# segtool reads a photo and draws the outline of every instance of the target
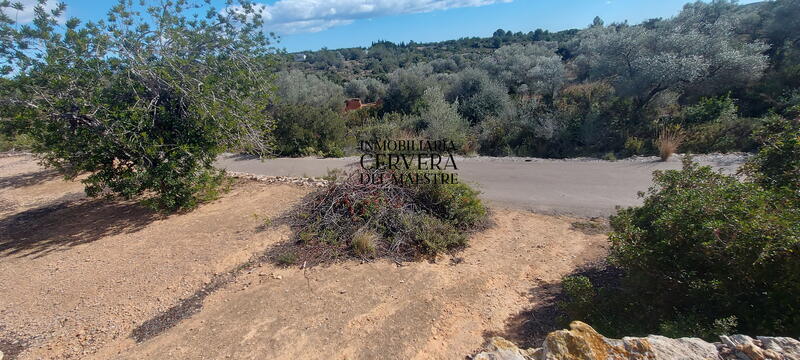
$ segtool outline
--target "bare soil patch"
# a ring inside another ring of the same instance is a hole
[[[9,208],[0,214],[0,345],[7,358],[139,358],[366,359],[443,359],[462,358],[478,349],[488,334],[529,334],[554,325],[535,309],[548,309],[561,277],[604,256],[608,242],[604,234],[587,234],[572,228],[577,219],[503,209],[492,212],[494,227],[473,235],[466,250],[429,261],[397,263],[389,260],[370,262],[349,261],[310,268],[284,267],[254,259],[291,239],[290,226],[278,223],[265,227],[266,219],[278,219],[308,193],[309,188],[242,181],[220,199],[188,214],[163,217],[133,204],[83,199],[80,184],[50,178],[0,188],[0,202]],[[1,178],[42,171],[29,157],[0,157]],[[20,345],[14,353],[7,351],[14,340]]]
[[[161,216],[134,203],[112,202],[83,198],[81,184],[50,177],[28,156],[0,157],[1,178],[25,178],[28,185],[18,185],[2,180],[0,184],[10,184],[0,189],[0,202],[10,205],[0,216],[0,344],[7,359],[12,357],[11,344],[26,344],[19,357],[24,359],[45,358],[86,358],[114,339],[129,338],[132,330],[190,296],[215,277],[240,265],[276,241],[279,234],[256,231],[265,218],[278,217],[309,191],[300,187],[284,185],[264,185],[254,182],[240,182],[224,197],[189,214]]]

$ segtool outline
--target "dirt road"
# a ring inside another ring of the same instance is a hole
[[[640,203],[636,193],[646,190],[651,184],[653,170],[679,169],[681,165],[680,157],[675,157],[666,162],[660,162],[656,157],[643,157],[613,161],[579,159],[557,160],[526,158],[499,158],[475,157],[471,158],[456,158],[459,178],[474,185],[483,192],[482,198],[496,206],[527,210],[548,214],[562,214],[586,217],[611,215],[616,206],[632,206]],[[304,176],[317,177],[326,175],[328,169],[353,167],[358,165],[358,158],[325,159],[311,158],[282,158],[265,160],[239,155],[227,154],[218,159],[217,166],[233,171],[276,176]],[[699,162],[730,173],[735,171],[745,158],[743,154],[701,155],[694,158]]]

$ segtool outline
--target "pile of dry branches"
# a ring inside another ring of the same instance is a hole
[[[310,194],[292,218],[292,225],[296,231],[297,261],[316,263],[354,256],[364,258],[389,257],[398,260],[415,258],[454,248],[465,244],[468,226],[462,226],[443,217],[439,208],[441,204],[431,203],[430,191],[440,191],[436,188],[407,184],[398,184],[389,180],[379,184],[360,181],[365,169],[342,176],[317,192]],[[369,170],[368,174],[374,176],[387,175],[379,170]],[[477,194],[470,189],[466,194],[473,196]]]

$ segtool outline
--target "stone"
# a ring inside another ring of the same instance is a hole
[[[680,338],[674,339],[662,336],[652,335],[645,337],[625,337],[621,339],[612,339],[604,337],[587,324],[576,321],[570,324],[570,329],[551,332],[546,338],[541,348],[523,350],[507,340],[497,337],[492,338],[485,351],[477,355],[472,359],[489,360],[587,360],[603,359],[608,360],[784,360],[800,360],[800,340],[786,337],[758,337],[754,338],[744,335],[720,336],[720,343],[710,343],[698,338]]]
[[[780,360],[784,359],[779,352],[768,348],[766,349],[762,348],[763,344],[763,340],[757,340],[745,335],[733,335],[729,336],[719,336],[723,346],[721,353],[722,357],[727,359],[729,358],[745,360],[769,360],[771,359]]]
[[[529,351],[520,349],[513,343],[501,337],[492,337],[486,347],[486,351],[480,353],[474,356],[472,360],[528,360],[533,359]]]
[[[762,348],[780,353],[788,360],[800,360],[800,342],[799,340],[787,337],[756,337],[762,344]]]
[[[655,335],[651,335],[646,338],[650,344],[655,355],[656,359],[714,359],[718,358],[718,351],[715,345],[698,338],[685,338],[673,339],[662,336]]]
[[[578,360],[601,359],[656,359],[648,339],[636,338],[628,338],[621,340],[607,339],[594,330],[591,326],[579,321],[575,321],[570,324],[570,330],[562,330],[551,332],[545,340],[540,355],[540,360]]]

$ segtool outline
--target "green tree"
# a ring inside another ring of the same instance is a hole
[[[433,140],[445,140],[452,141],[458,149],[465,145],[469,134],[469,123],[459,115],[456,105],[448,103],[444,98],[442,91],[437,87],[433,87],[426,90],[422,98],[420,116],[420,120],[425,122],[427,126],[424,132],[427,138]]]
[[[362,78],[358,79],[355,79],[347,83],[344,88],[347,96],[354,98],[359,98],[366,102],[374,102],[384,97],[387,91],[387,86],[379,80],[372,78]]]
[[[733,31],[733,25],[740,20],[732,3],[728,1],[715,1],[709,4],[698,2],[689,5],[674,19],[656,22],[650,27],[619,24],[606,27],[594,26],[582,31],[572,44],[572,48],[578,55],[576,61],[582,77],[594,80],[611,79],[619,95],[633,97],[641,110],[660,94],[666,91],[691,92],[702,95],[748,83],[759,78],[767,66],[767,57],[762,54],[769,47],[761,41],[749,42],[741,41]]]
[[[204,2],[198,3],[181,0],[134,4],[129,0],[123,0],[111,9],[105,21],[83,23],[74,17],[60,23],[66,4],[51,11],[45,10],[45,0],[36,5],[33,24],[16,24],[11,15],[22,7],[0,2],[0,63],[6,75],[13,77],[13,91],[3,89],[9,96],[0,100],[4,108],[20,105],[31,111],[31,131],[37,141],[35,151],[45,164],[57,168],[70,178],[85,172],[90,175],[84,181],[88,195],[107,193],[132,198],[148,195],[149,203],[162,210],[189,209],[213,194],[223,175],[211,166],[218,154],[225,149],[236,148],[266,154],[273,150],[269,135],[274,123],[264,114],[272,94],[270,35],[264,33],[260,13],[250,2],[242,1],[219,10]]]
[[[497,79],[504,83],[506,87],[516,93],[527,95],[527,92],[551,96],[566,82],[565,70],[560,56],[556,54],[557,43],[538,42],[530,45],[515,44],[503,46],[495,51],[490,57],[486,57],[481,63],[481,68],[487,70],[492,77]]]
[[[277,126],[275,132],[277,153],[288,156],[310,156],[314,155],[333,156],[342,156],[346,129],[345,119],[337,112],[322,107],[301,104],[297,105],[280,105],[274,111]]]
[[[448,94],[448,100],[459,102],[459,111],[462,116],[470,121],[471,124],[476,124],[492,116],[497,116],[510,107],[510,100],[506,89],[503,85],[492,79],[486,71],[480,69],[468,68],[458,74],[454,83]]]
[[[433,71],[431,66],[426,64],[414,66],[406,69],[400,69],[390,74],[388,90],[386,96],[383,109],[387,112],[392,112],[411,113],[422,97],[425,91],[431,84],[428,78]]]
[[[297,70],[283,71],[277,74],[275,83],[277,88],[277,101],[282,104],[305,105],[327,108],[333,110],[338,110],[344,107],[344,91],[342,87],[326,79],[321,78],[314,74],[307,73]]]

